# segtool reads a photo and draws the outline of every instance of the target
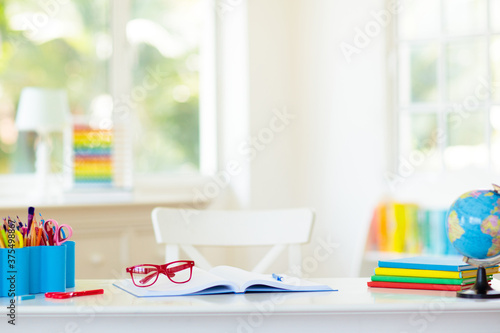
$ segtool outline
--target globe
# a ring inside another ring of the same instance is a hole
[[[479,259],[486,259],[500,254],[500,195],[494,191],[486,190],[477,190],[468,192],[460,196],[451,206],[448,212],[447,225],[448,238],[456,249],[463,255],[470,258]]]
[[[464,261],[470,264],[478,267],[477,279],[474,287],[470,290],[458,292],[456,296],[470,298],[500,298],[500,293],[492,289],[488,284],[485,271],[485,267],[494,265],[500,262],[500,187],[493,185],[494,190],[476,190],[467,192],[463,194],[453,202],[448,211],[446,222],[447,235],[453,246],[465,257]]]

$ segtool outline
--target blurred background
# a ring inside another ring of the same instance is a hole
[[[0,196],[10,200],[3,206],[17,206],[11,196],[29,191],[23,179],[34,172],[36,134],[16,130],[15,117],[20,92],[26,85],[66,89],[72,114],[85,117],[95,129],[109,130],[123,125],[126,130],[116,134],[115,168],[131,170],[136,198],[148,194],[188,194],[188,204],[206,200],[210,209],[264,209],[308,206],[316,209],[317,217],[311,243],[304,248],[305,270],[307,276],[367,276],[379,257],[446,250],[426,247],[422,229],[406,227],[423,223],[414,209],[411,223],[394,217],[393,203],[417,207],[422,211],[445,211],[457,196],[470,189],[489,188],[498,178],[500,167],[500,0],[358,0],[349,2],[337,0],[120,0],[66,1],[4,0],[0,2]],[[52,173],[72,172],[62,149],[67,144],[62,133],[52,134]],[[381,205],[387,207],[387,220],[381,228],[379,214]],[[411,249],[392,244],[411,241],[418,244]]]

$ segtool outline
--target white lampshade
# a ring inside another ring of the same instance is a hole
[[[68,101],[66,92],[61,89],[50,89],[34,87],[27,87],[22,90],[20,97],[16,119],[16,127],[20,130],[43,132],[61,131],[70,121],[70,115]]]

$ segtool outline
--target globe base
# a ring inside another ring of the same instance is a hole
[[[457,297],[465,298],[478,299],[483,299],[500,298],[500,291],[494,290],[490,288],[492,290],[488,290],[484,293],[479,293],[476,291],[472,289],[464,291],[457,292]]]
[[[479,299],[500,298],[500,291],[492,289],[488,283],[485,267],[479,265],[477,275],[476,282],[472,288],[468,290],[462,291],[457,292],[457,297],[466,298]]]

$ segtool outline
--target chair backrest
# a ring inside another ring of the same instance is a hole
[[[294,269],[293,273],[300,276],[301,252],[300,245],[309,242],[315,215],[311,209],[305,208],[278,210],[255,210],[251,211],[239,210],[228,211],[214,210],[177,209],[157,207],[152,212],[152,221],[156,239],[158,243],[166,245],[165,258],[167,262],[179,259],[179,249],[183,250],[200,268],[209,269],[213,266],[208,261],[194,246],[250,246],[271,245],[272,247],[269,251],[251,271],[262,273],[273,263],[284,250],[289,249],[289,267]]]

